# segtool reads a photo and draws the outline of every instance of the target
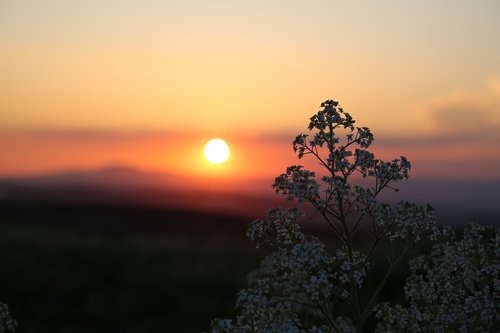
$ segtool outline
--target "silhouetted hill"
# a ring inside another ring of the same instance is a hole
[[[7,183],[19,185],[40,186],[64,186],[77,185],[111,187],[128,187],[132,186],[151,187],[169,187],[178,186],[181,180],[177,177],[171,174],[158,172],[146,172],[131,168],[122,166],[112,166],[110,167],[93,170],[75,170],[57,173],[44,174],[35,176],[14,178],[0,180],[1,183]]]
[[[0,180],[0,202],[26,202],[79,203],[109,205],[170,208],[204,212],[214,212],[227,214],[248,216],[263,215],[269,208],[282,202],[282,199],[274,195],[269,185],[257,181],[237,182],[229,180],[210,180],[203,182],[198,182],[171,174],[157,172],[153,173],[120,167],[115,167],[90,171],[78,171],[44,175],[33,177]]]
[[[51,174],[34,177],[0,180],[0,203],[17,203],[21,202],[44,203],[74,203],[96,205],[128,206],[169,209],[240,216],[250,219],[264,216],[268,209],[280,205],[284,207],[294,205],[272,191],[270,185],[271,181],[257,180],[246,180],[216,179],[196,180],[160,172],[145,172],[125,167],[112,167],[89,171],[79,171]],[[498,224],[500,219],[500,181],[484,182],[486,181],[418,180],[409,179],[396,185],[401,190],[396,193],[388,191],[381,198],[390,202],[405,200],[418,203],[429,203],[437,209],[437,214],[441,223],[462,224],[473,221],[488,224]],[[306,205],[301,207],[313,216],[313,211]]]

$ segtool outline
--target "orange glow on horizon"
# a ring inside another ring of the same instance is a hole
[[[89,170],[113,166],[125,166],[147,171],[158,171],[193,178],[261,179],[275,176],[283,167],[284,162],[293,159],[293,152],[286,143],[286,150],[281,142],[264,143],[254,139],[238,138],[231,138],[231,157],[223,164],[213,164],[207,161],[203,154],[203,148],[206,142],[205,136],[197,135],[131,136],[89,137],[25,134],[1,134],[0,147],[0,177],[22,176],[62,172],[70,170]]]
[[[92,170],[114,166],[123,166],[149,172],[162,172],[194,181],[209,181],[242,180],[266,180],[270,183],[290,165],[299,164],[313,170],[319,170],[315,161],[306,157],[300,161],[295,156],[289,140],[277,139],[259,139],[247,137],[227,136],[228,140],[231,144],[231,157],[223,164],[213,164],[207,161],[203,154],[203,148],[206,143],[206,135],[173,135],[141,136],[127,135],[103,137],[88,137],[48,135],[12,134],[0,134],[0,178],[19,177],[79,170]],[[467,179],[500,180],[498,169],[499,161],[489,153],[495,149],[494,143],[479,145],[473,143],[409,146],[383,146],[375,142],[371,150],[379,157],[385,160],[391,160],[402,155],[406,156],[412,164],[411,178]],[[477,161],[481,161],[481,172],[477,173]],[[467,150],[467,159],[463,156]]]

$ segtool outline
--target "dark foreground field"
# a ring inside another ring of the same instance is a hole
[[[210,320],[216,317],[234,317],[235,312],[233,308],[237,291],[245,286],[247,274],[255,268],[266,253],[264,249],[259,250],[243,235],[251,218],[228,214],[169,207],[120,204],[116,202],[61,200],[42,200],[41,196],[26,192],[21,196],[0,200],[0,300],[8,304],[19,325],[17,332],[72,332],[198,332],[209,329]],[[407,268],[402,266],[383,294],[386,299],[402,301],[401,287],[408,272]],[[444,213],[445,223],[468,222],[472,220],[457,209]],[[489,215],[475,221],[489,223],[497,220],[495,215]],[[265,208],[257,205],[254,210],[256,218],[265,214]],[[317,233],[322,233],[321,229],[310,229]]]
[[[245,275],[257,265],[262,255],[244,236],[247,220],[223,216],[170,210],[64,204],[11,203],[2,205],[0,212],[0,299],[9,305],[12,313],[19,323],[18,332],[198,332],[208,328],[212,317],[232,315],[236,291],[245,286]]]

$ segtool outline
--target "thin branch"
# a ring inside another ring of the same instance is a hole
[[[389,268],[378,285],[375,291],[372,295],[366,306],[364,311],[362,312],[361,319],[362,325],[364,324],[372,312],[378,297],[381,291],[387,282],[388,279],[394,270],[395,267],[412,248],[407,248],[390,266]]]

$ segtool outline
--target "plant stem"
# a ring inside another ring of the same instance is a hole
[[[406,248],[397,259],[392,262],[382,279],[378,285],[375,291],[372,295],[365,308],[361,316],[361,325],[362,327],[372,312],[378,297],[382,289],[385,285],[388,279],[394,270],[396,266],[411,249],[412,248]]]

